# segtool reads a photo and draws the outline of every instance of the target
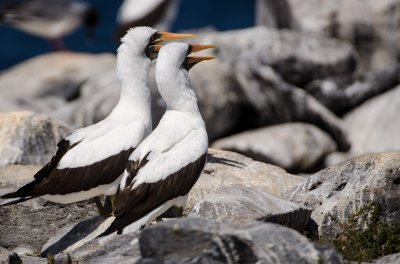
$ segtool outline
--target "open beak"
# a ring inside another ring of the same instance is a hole
[[[154,39],[152,39],[150,44],[155,44],[159,43],[163,41],[180,39],[185,38],[197,38],[197,35],[191,34],[182,34],[167,32],[156,32],[155,35]]]
[[[202,61],[207,60],[211,60],[216,58],[213,56],[189,56],[188,58],[187,56],[184,62],[184,67],[188,70],[190,70],[193,66]]]
[[[151,60],[153,60],[157,58],[160,50],[163,45],[159,44],[155,44],[157,45],[150,45],[146,47],[145,52],[146,56]]]
[[[198,52],[202,50],[213,48],[217,48],[213,45],[203,45],[193,44],[189,44],[189,50],[188,54],[195,53],[193,52]]]

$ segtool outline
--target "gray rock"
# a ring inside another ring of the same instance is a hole
[[[293,175],[278,167],[255,161],[249,158],[236,153],[212,149],[208,149],[207,163],[199,179],[191,190],[185,208],[185,212],[190,212],[195,204],[213,194],[220,187],[235,184],[240,185],[264,192],[270,193],[279,197],[285,196],[290,189],[304,181],[303,177]]]
[[[249,52],[247,57],[237,64],[236,75],[247,99],[254,109],[254,113],[252,117],[255,121],[255,125],[262,126],[288,122],[304,122],[313,124],[329,134],[335,141],[338,147],[342,151],[347,151],[350,146],[343,127],[342,121],[314,98],[301,89],[287,83],[282,80],[271,67],[261,65],[257,62],[258,58],[253,57],[253,53]]]
[[[10,113],[0,113],[0,165],[13,164],[17,163],[22,164],[44,164],[48,162],[55,153],[57,143],[68,134],[68,129],[65,125],[45,115],[41,115],[30,112],[14,112]]]
[[[185,218],[159,224],[144,230],[140,235],[139,242],[142,259],[138,263],[257,263],[343,263],[341,258],[332,248],[319,248],[297,232],[275,224],[254,222],[243,225],[234,225],[198,218]]]
[[[278,198],[268,193],[237,185],[223,186],[216,190],[215,193],[208,196],[203,200],[195,204],[189,216],[206,218],[215,220],[222,222],[244,223],[258,220],[277,223],[300,231],[303,231],[307,224],[311,214],[311,211],[292,202]]]
[[[55,256],[55,261],[62,263],[127,263],[135,263],[140,257],[138,238],[136,233],[129,233],[131,234],[119,235],[112,235],[95,239],[71,252],[59,254]]]
[[[351,151],[356,154],[361,154],[371,152],[377,152],[392,151],[400,149],[400,141],[398,136],[400,129],[399,115],[400,109],[400,86],[397,86],[396,88],[372,99],[371,99],[344,117],[344,122],[349,139],[352,145]]]
[[[218,47],[217,52],[217,56],[231,67],[235,67],[236,62],[240,61],[246,53],[251,55],[245,55],[250,58],[249,65],[252,60],[260,66],[269,66],[282,76],[284,80],[295,85],[302,86],[314,80],[333,75],[341,75],[351,73],[355,70],[355,53],[351,45],[332,39],[324,38],[319,36],[303,34],[295,31],[270,29],[261,26],[247,29],[212,33],[202,35],[202,42],[207,43],[213,43]],[[257,35],[257,41],[253,40]]]
[[[292,194],[289,196],[290,200],[301,203],[305,206],[313,208],[312,218],[318,226],[319,236],[325,239],[332,240],[344,232],[343,228],[351,222],[355,228],[366,229],[379,223],[384,224],[399,224],[400,214],[400,209],[398,201],[400,200],[399,184],[400,184],[399,170],[400,164],[400,152],[391,152],[393,153],[370,154],[361,156],[336,165],[321,171],[313,175],[293,190]]]
[[[63,251],[67,251],[68,248],[77,242],[84,238],[90,234],[104,222],[105,218],[101,216],[94,216],[94,217],[83,220],[77,223],[72,224],[65,226],[57,231],[41,248],[41,255],[46,257],[49,256],[54,256]]]
[[[23,251],[22,254],[18,253],[17,250],[23,250],[22,246],[19,249],[15,250],[8,250],[0,246],[0,263],[4,264],[7,263],[12,264],[16,263],[33,264],[48,264],[47,259],[42,258],[35,256],[36,252],[29,252],[33,254],[31,254],[27,255],[26,249],[24,253]]]
[[[228,150],[240,153],[256,160],[273,164],[283,168],[289,171],[306,171],[311,169],[328,154],[336,150],[336,144],[329,136],[319,129],[311,125],[298,123],[288,123],[248,131],[215,141],[212,145],[214,148]]]
[[[15,66],[1,73],[0,78],[0,92],[3,98],[16,103],[20,110],[29,110],[37,112],[44,112],[49,113],[56,112],[67,103],[79,97],[81,86],[92,76],[100,76],[107,68],[111,66],[115,69],[115,65],[109,63],[115,61],[114,56],[109,54],[96,55],[68,52],[54,52],[39,56],[31,59]],[[29,82],[26,81],[26,76],[29,76]]]
[[[292,11],[290,6],[287,0],[273,1],[275,0],[256,0],[256,25],[262,25],[273,28],[289,28],[293,29],[297,27],[297,26],[293,18]]]
[[[13,191],[34,179],[33,175],[41,168],[41,166],[35,165],[7,165],[5,166],[0,166],[0,195]]]
[[[374,262],[376,264],[396,264],[400,263],[400,253],[396,253],[396,254],[389,255],[379,259]]]
[[[398,136],[400,129],[399,115],[400,109],[400,86],[397,86],[396,88],[373,98],[367,101],[363,104],[349,113],[344,118],[344,126],[352,146],[351,150],[346,153],[334,153],[328,156],[326,161],[328,165],[334,164],[362,154],[370,153],[396,151],[400,149],[400,141]]]
[[[342,115],[352,109],[369,99],[395,87],[400,83],[400,68],[399,64],[394,66],[388,67],[380,71],[366,73],[364,77],[357,80],[350,85],[342,86],[340,78],[337,83],[335,79],[319,80],[313,82],[307,86],[307,91],[311,94],[323,104],[335,113],[339,115]]]
[[[351,42],[355,45],[360,54],[361,70],[370,69],[378,69],[391,64],[396,64],[400,46],[399,41],[398,21],[400,2],[397,0],[377,1],[373,0],[340,0],[336,1],[324,0],[313,0],[309,1],[297,0],[288,0],[295,20],[303,31],[326,36],[338,38]]]

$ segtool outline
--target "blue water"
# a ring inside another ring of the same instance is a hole
[[[249,27],[254,25],[255,18],[254,5],[255,0],[233,0],[229,1],[197,0],[181,0],[178,16],[172,28],[172,31],[177,31],[211,26],[219,30],[225,30],[243,28]],[[82,28],[76,31],[72,34],[66,37],[65,42],[67,48],[74,51],[90,52],[94,53],[107,52],[115,52],[118,45],[113,36],[116,26],[116,17],[117,11],[122,1],[110,0],[87,0],[95,5],[99,10],[101,17],[101,21],[99,26],[96,31],[95,39],[90,42],[85,42],[84,31]],[[2,26],[0,26],[0,70],[5,69],[15,64],[31,57],[51,51],[50,47],[46,40],[32,36],[17,30]]]

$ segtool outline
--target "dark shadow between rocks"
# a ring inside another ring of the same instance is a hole
[[[211,154],[207,154],[207,163],[218,163],[238,168],[242,168],[246,166],[242,163],[232,160],[224,158],[216,157]]]
[[[50,255],[55,255],[59,253],[80,240],[85,237],[96,229],[106,218],[100,216],[96,216],[89,219],[77,223],[74,227],[61,237],[58,241],[54,243],[42,252],[41,256],[46,257]]]

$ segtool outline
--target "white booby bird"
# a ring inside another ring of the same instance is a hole
[[[86,2],[78,0],[8,0],[0,6],[0,22],[23,31],[30,34],[48,39],[52,44],[55,49],[64,49],[62,38],[75,30],[82,24],[87,28],[87,36],[90,38],[96,25],[99,23],[99,16],[97,10],[90,4]]]
[[[117,63],[117,73],[121,86],[121,95],[118,103],[110,114],[101,122],[75,131],[70,135],[59,142],[57,152],[50,162],[37,172],[34,176],[34,180],[14,192],[3,195],[1,198],[6,199],[1,205],[16,203],[37,197],[41,197],[47,200],[63,204],[75,202],[91,198],[103,194],[112,196],[116,192],[129,157],[132,152],[139,144],[152,130],[150,99],[150,93],[147,85],[148,73],[152,59],[156,57],[161,45],[154,45],[162,41],[195,36],[190,34],[176,34],[165,32],[160,32],[148,27],[139,27],[130,30],[124,37],[118,50]]]
[[[164,30],[169,30],[172,26],[172,24],[176,18],[180,2],[180,0],[124,0],[120,7],[118,11],[117,18],[118,28],[117,35],[121,36],[130,28],[139,25],[152,26]]]
[[[139,145],[129,158],[119,190],[115,198],[113,215],[103,223],[109,227],[99,235],[104,236],[123,229],[123,233],[136,231],[143,226],[148,226],[155,219],[172,206],[183,207],[189,192],[199,177],[205,165],[208,146],[208,138],[204,122],[198,108],[196,95],[191,87],[187,71],[195,64],[203,60],[213,59],[215,57],[186,57],[189,53],[212,47],[212,45],[191,45],[184,43],[170,43],[161,48],[156,66],[156,80],[159,91],[167,106],[167,109],[156,129]]]

